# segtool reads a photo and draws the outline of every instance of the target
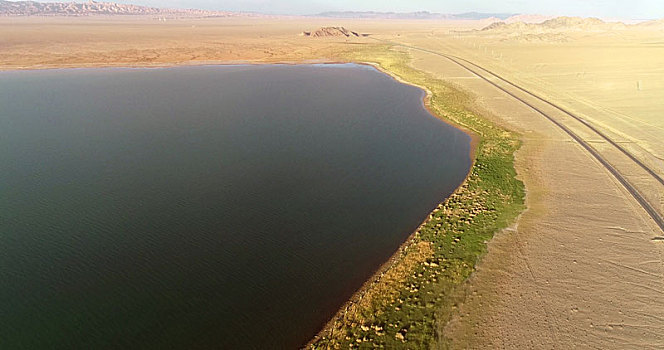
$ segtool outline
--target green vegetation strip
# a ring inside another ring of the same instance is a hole
[[[500,128],[474,112],[472,98],[447,83],[409,66],[409,56],[404,52],[395,51],[388,45],[368,45],[353,45],[353,49],[342,53],[338,59],[351,62],[371,62],[405,82],[425,88],[429,93],[427,105],[432,112],[444,119],[479,136],[474,164],[466,181],[453,195],[435,209],[392,263],[374,282],[358,294],[335,318],[309,347],[314,349],[341,348],[409,348],[418,349],[434,347],[449,348],[448,340],[436,333],[450,320],[459,301],[460,288],[486,250],[486,245],[495,233],[511,224],[524,208],[524,186],[516,177],[514,165],[514,153],[520,146],[518,135]]]

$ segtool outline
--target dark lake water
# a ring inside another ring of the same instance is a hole
[[[9,72],[0,73],[0,349],[101,349],[105,348],[260,349],[295,348],[307,342],[357,288],[395,251],[434,207],[461,183],[470,165],[468,136],[431,116],[422,106],[423,91],[399,83],[372,68],[355,65],[215,66],[156,69],[87,69]]]

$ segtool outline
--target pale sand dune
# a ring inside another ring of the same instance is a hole
[[[618,182],[577,144],[541,116],[445,59],[410,49],[414,67],[454,82],[478,97],[478,106],[492,112],[497,122],[523,134],[524,145],[517,155],[517,169],[527,188],[529,208],[512,229],[498,235],[490,245],[490,249],[468,286],[469,296],[452,323],[440,331],[455,340],[458,348],[591,348],[614,349],[664,348],[664,243],[652,239],[663,234]],[[664,73],[664,48],[658,23],[626,31],[565,33],[568,43],[501,41],[499,34],[457,34],[454,30],[480,29],[487,23],[427,21],[379,21],[324,19],[215,19],[160,22],[143,18],[84,19],[2,18],[0,22],[0,69],[96,66],[164,65],[227,62],[278,62],[331,61],[337,50],[373,42],[372,38],[308,38],[296,34],[326,26],[340,26],[375,37],[451,53],[479,63],[583,116],[660,173],[664,175]],[[660,203],[659,210],[664,209],[664,192],[622,156],[577,126],[575,130],[594,144],[651,201]],[[560,118],[566,118],[558,112],[546,110]]]

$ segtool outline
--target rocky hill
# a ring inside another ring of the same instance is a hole
[[[358,33],[347,29],[343,27],[323,27],[311,32],[303,32],[302,35],[304,36],[317,38],[324,37],[359,37],[364,35]]]
[[[566,17],[557,17],[552,19],[547,20],[539,24],[535,24],[536,26],[540,26],[544,28],[553,29],[586,29],[594,27],[601,26],[607,23],[597,18]]]
[[[121,4],[109,2],[98,2],[94,1],[82,2],[56,2],[46,3],[31,1],[10,1],[0,0],[0,16],[83,16],[106,15],[150,15],[167,16],[214,17],[243,16],[247,14],[228,12],[191,9],[166,9],[126,4]]]

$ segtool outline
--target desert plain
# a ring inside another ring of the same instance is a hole
[[[470,95],[477,114],[518,135],[522,145],[515,155],[516,173],[525,186],[527,208],[512,225],[489,240],[487,254],[479,261],[473,274],[456,293],[462,295],[450,322],[436,325],[440,347],[483,349],[488,348],[553,348],[664,349],[664,232],[632,194],[608,169],[567,133],[542,115],[542,111],[569,128],[608,161],[660,215],[664,215],[664,184],[656,179],[664,176],[664,22],[635,25],[594,24],[583,20],[562,20],[549,27],[518,25],[481,30],[491,23],[484,21],[346,19],[305,17],[251,17],[160,19],[147,16],[97,16],[93,17],[0,17],[0,70],[94,67],[155,67],[177,65],[250,63],[319,63],[344,61],[337,53],[380,43],[408,56],[408,66],[449,83]],[[508,85],[485,71],[475,68],[486,80],[437,53],[448,54],[473,62],[580,117],[648,167],[649,172],[570,115]],[[328,26],[341,26],[368,36],[312,38],[300,33]],[[489,80],[507,89],[521,101],[490,84]]]

